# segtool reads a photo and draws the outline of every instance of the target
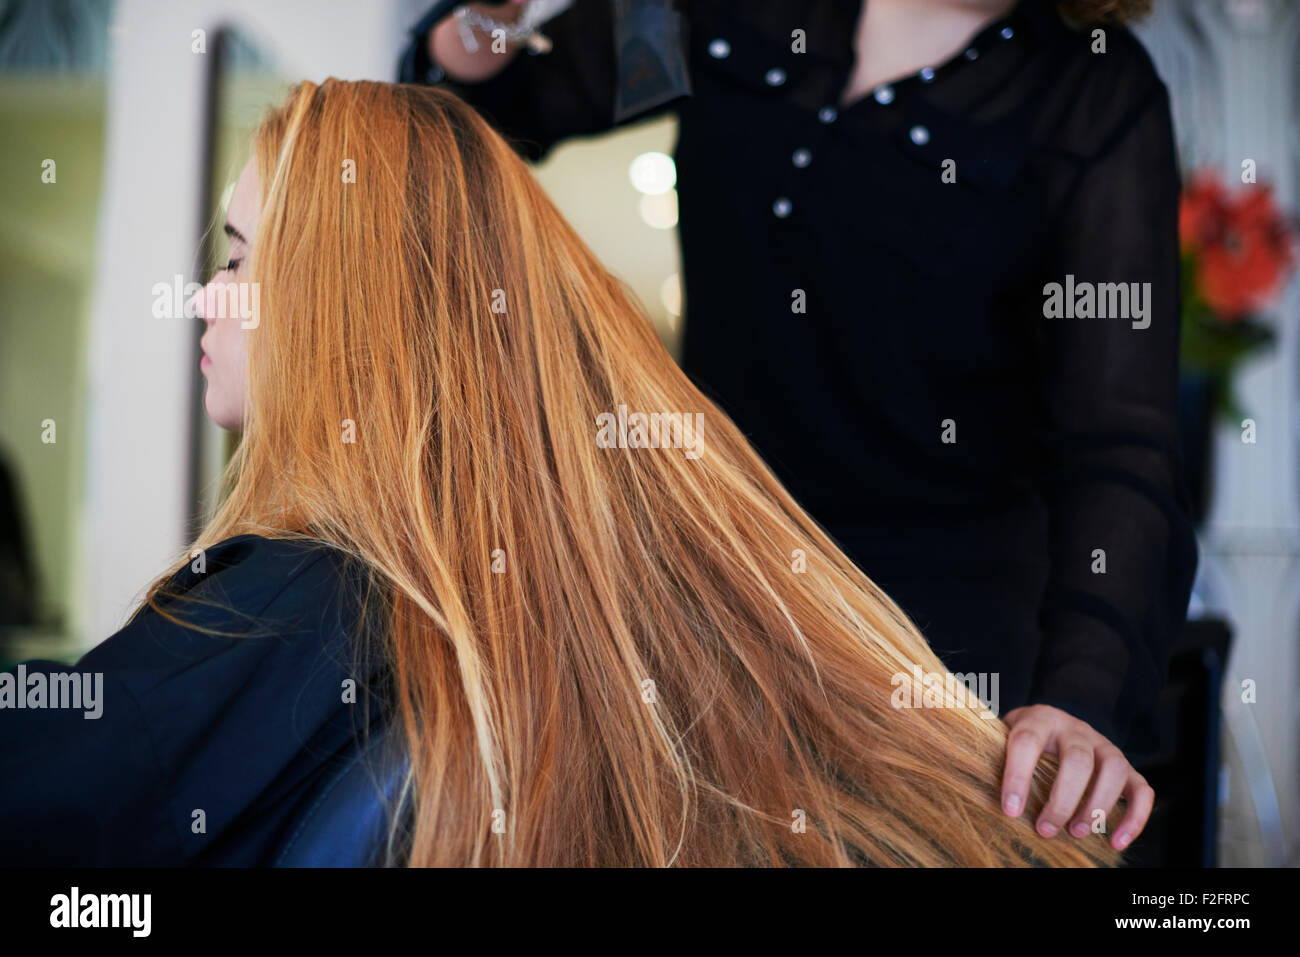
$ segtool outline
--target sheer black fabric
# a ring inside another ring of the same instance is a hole
[[[905,608],[953,671],[997,674],[1000,713],[1027,703],[1053,704],[1076,715],[1131,752],[1155,748],[1157,703],[1170,644],[1183,620],[1197,557],[1175,446],[1179,312],[1178,179],[1166,90],[1137,39],[1120,27],[1105,28],[1103,53],[1092,31],[1063,23],[1051,4],[1025,0],[934,67],[890,82],[849,104],[840,102],[852,68],[857,1],[694,0],[682,3],[691,93],[632,121],[670,109],[680,118],[676,157],[686,307],[682,365],[733,417],[798,498],[862,567]],[[555,43],[549,55],[521,54],[499,76],[480,83],[451,83],[429,57],[425,35],[455,4],[439,3],[413,30],[399,79],[444,85],[480,109],[528,159],[542,158],[559,140],[612,128],[616,60],[609,2],[581,0],[542,29]],[[1108,318],[1046,316],[1050,283],[1078,294],[1090,284],[1139,284],[1100,288]],[[805,52],[791,49],[795,30],[804,31]]]

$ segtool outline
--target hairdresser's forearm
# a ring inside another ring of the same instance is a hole
[[[474,27],[474,35],[479,47],[473,52],[467,51],[461,37],[461,27],[453,14],[442,19],[428,35],[428,49],[433,60],[454,81],[477,82],[496,76],[512,61],[525,44],[507,42],[503,51],[493,52],[493,38],[480,28]],[[521,0],[511,0],[511,2],[494,4],[475,2],[467,4],[469,8],[500,22],[513,23],[518,19],[523,5]]]

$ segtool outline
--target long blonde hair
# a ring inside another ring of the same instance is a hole
[[[358,624],[357,642],[380,648],[390,666],[409,765],[404,861],[414,865],[1094,865],[1118,860],[1102,836],[1044,840],[1032,829],[1055,764],[1044,759],[1022,819],[1007,818],[998,805],[1007,729],[972,700],[947,697],[947,707],[894,708],[895,675],[946,671],[916,629],[791,498],[735,426],[691,384],[662,346],[641,306],[577,236],[509,145],[460,99],[438,88],[334,80],[299,85],[254,137],[262,197],[251,275],[261,286],[260,325],[251,333],[246,428],[224,478],[227,496],[192,547],[203,548],[240,533],[326,541],[367,568],[379,613]],[[597,440],[599,417],[619,410],[700,415],[702,452]],[[151,588],[148,604],[156,604],[170,571]]]

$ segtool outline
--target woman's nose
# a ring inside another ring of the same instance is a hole
[[[192,315],[207,322],[205,306],[207,294],[207,286],[201,286],[191,297],[188,304]]]

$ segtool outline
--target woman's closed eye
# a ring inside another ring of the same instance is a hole
[[[233,251],[237,249],[246,254],[249,245],[245,235],[227,221],[223,226],[223,230],[230,242],[229,248],[230,250],[229,259],[223,271],[235,272],[243,261],[244,256],[235,256]]]

